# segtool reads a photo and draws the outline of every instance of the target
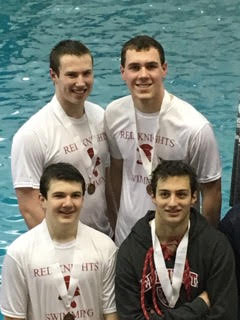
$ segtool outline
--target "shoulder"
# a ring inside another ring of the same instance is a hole
[[[231,250],[229,242],[224,234],[209,224],[204,216],[203,216],[195,210],[194,209],[191,213],[191,217],[190,240],[193,239],[200,241],[202,246],[206,248],[203,250],[209,250],[207,249],[215,250],[215,249],[222,254],[227,250]]]
[[[26,138],[33,135],[35,133],[42,130],[42,128],[46,127],[46,122],[49,122],[52,117],[49,115],[52,113],[52,109],[50,105],[51,104],[47,104],[37,112],[30,117],[18,130],[14,136],[14,139],[22,138]]]
[[[174,95],[172,100],[171,107],[170,109],[169,107],[169,112],[174,114],[184,121],[190,124],[192,124],[192,126],[202,126],[206,124],[209,124],[209,122],[205,117],[204,115],[200,113],[197,109],[187,102],[175,96]]]
[[[132,229],[130,233],[126,239],[124,240],[119,249],[119,255],[123,255],[130,256],[145,255],[146,252],[152,245],[151,230],[149,222],[154,218],[155,214],[155,212],[150,210],[147,213],[143,218],[139,219]]]
[[[240,239],[239,235],[240,229],[240,205],[235,205],[228,211],[224,217],[220,222],[219,226],[219,230],[225,234],[230,242],[235,251],[239,256],[240,254]]]
[[[231,224],[233,226],[234,230],[235,228],[240,230],[240,204],[233,206],[226,214],[222,220],[221,220],[220,224],[220,228],[225,225]]]
[[[92,122],[98,123],[103,122],[104,114],[104,109],[100,106],[97,104],[87,101],[85,101],[84,107],[88,118],[90,118]]]
[[[106,107],[105,114],[105,122],[106,128],[110,131],[113,136],[115,131],[116,130],[120,130],[120,128],[129,128],[130,125],[131,127],[132,117],[133,115],[131,111],[134,106],[133,101],[131,96],[130,95],[117,99],[112,102]]]
[[[15,240],[11,243],[9,247],[8,246],[7,254],[13,257],[18,260],[23,258],[31,252],[31,249],[37,241],[37,243],[41,243],[42,229],[42,224],[38,225],[32,229],[21,235]]]
[[[113,101],[109,104],[107,105],[106,110],[106,115],[111,115],[112,113],[114,114],[125,113],[125,109],[130,107],[129,106],[132,102],[133,104],[131,95],[130,95],[119,98]],[[119,108],[120,107],[122,108]]]
[[[84,107],[90,112],[92,111],[94,112],[96,111],[101,114],[104,114],[104,110],[100,105],[93,103],[89,101],[85,101]]]
[[[84,238],[86,242],[92,249],[107,255],[109,256],[110,255],[115,254],[118,248],[117,247],[110,237],[105,234],[86,225],[82,223],[79,224],[80,230],[80,236],[82,240]],[[81,246],[81,241],[79,238],[79,243]]]

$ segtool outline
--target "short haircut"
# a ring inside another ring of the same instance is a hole
[[[153,38],[149,36],[145,35],[138,35],[125,43],[122,48],[121,55],[121,64],[124,68],[126,60],[126,54],[127,50],[132,50],[141,51],[146,50],[147,52],[150,48],[154,48],[158,50],[161,63],[162,64],[166,63],[165,62],[165,55],[164,50],[161,44]]]
[[[79,170],[74,167],[73,165],[67,163],[63,163],[61,162],[59,163],[52,164],[48,166],[44,169],[44,170],[40,180],[40,192],[45,199],[47,199],[47,194],[49,189],[50,183],[53,180],[60,180],[70,182],[76,182],[81,184],[82,188],[83,196],[85,193],[85,182],[83,177]]]
[[[63,55],[72,55],[81,56],[86,54],[90,55],[93,64],[93,57],[90,51],[84,44],[79,41],[73,40],[63,40],[58,43],[52,50],[49,57],[50,67],[57,75],[59,75],[60,59]]]
[[[155,169],[152,173],[151,182],[151,188],[154,196],[156,196],[156,192],[157,184],[159,179],[165,180],[169,177],[182,176],[188,176],[190,181],[191,192],[192,196],[194,192],[197,191],[198,187],[197,177],[195,172],[191,166],[187,164],[180,160],[161,160],[161,162]]]

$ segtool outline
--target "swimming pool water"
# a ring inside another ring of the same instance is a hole
[[[222,216],[228,208],[230,183],[239,89],[240,64],[239,59],[239,15],[240,3],[236,0],[164,1],[155,0],[151,1],[133,0],[97,0],[93,1],[65,0],[54,1],[46,0],[39,1],[31,0],[9,0],[0,3],[0,151],[0,265],[8,244],[27,229],[18,210],[16,197],[12,186],[10,168],[10,151],[12,136],[26,120],[49,100],[53,93],[53,87],[48,74],[48,55],[52,47],[59,41],[67,38],[78,39],[84,42],[93,53],[95,61],[95,84],[90,100],[105,107],[112,100],[128,93],[128,91],[121,79],[119,69],[119,60],[121,45],[132,36],[139,34],[147,34],[153,36],[162,43],[165,48],[169,71],[165,84],[167,89],[192,104],[209,119],[213,125],[220,149],[223,171],[222,185],[223,189],[223,199]]]

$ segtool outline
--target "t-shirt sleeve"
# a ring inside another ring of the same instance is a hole
[[[40,142],[38,137],[35,133],[31,131],[27,132],[26,133],[27,129],[21,130],[14,136],[12,145],[11,156],[11,162],[12,176],[14,188],[28,187],[32,188],[37,189],[39,188],[39,184],[41,173],[42,175],[44,160],[44,153]]]
[[[103,314],[106,314],[116,312],[115,295],[115,273],[116,259],[117,249],[113,243],[112,246],[112,252],[108,259],[106,262],[104,270],[103,279],[103,291],[102,296],[103,310]]]
[[[24,274],[22,268],[16,260],[12,257],[7,254],[5,257],[2,269],[2,283],[0,300],[1,310],[2,314],[8,317],[17,318],[26,318],[27,308],[27,303],[28,295],[26,282]]]
[[[217,144],[211,125],[207,122],[195,136],[191,144],[190,149],[190,164],[195,170],[199,180],[198,179],[199,183],[206,183],[217,180],[221,177],[221,166],[219,153]]]

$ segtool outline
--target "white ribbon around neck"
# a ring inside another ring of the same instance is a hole
[[[154,260],[155,266],[160,283],[165,296],[171,308],[175,308],[174,307],[178,299],[180,294],[180,290],[182,283],[184,271],[185,266],[188,243],[190,224],[190,220],[188,224],[188,228],[183,237],[177,248],[172,279],[171,282],[169,276],[166,266],[161,246],[156,234],[155,227],[155,219],[153,219],[150,224],[151,226],[152,243],[154,252]]]
[[[72,267],[70,274],[69,286],[67,290],[66,284],[64,280],[64,276],[61,270],[58,259],[57,259],[55,247],[53,241],[50,236],[46,222],[45,222],[47,238],[49,244],[49,248],[51,256],[54,262],[50,267],[52,271],[51,274],[52,277],[57,290],[61,298],[67,312],[70,312],[71,307],[71,303],[73,299],[79,280],[81,272],[81,266],[78,262],[83,262],[83,259],[81,251],[77,246],[77,241],[75,241],[73,252]],[[79,223],[78,228],[76,239],[77,240],[79,236],[80,230]]]
[[[92,181],[92,178],[93,172],[95,168],[96,159],[99,151],[99,146],[97,140],[97,133],[95,127],[95,126],[91,120],[91,118],[86,109],[84,109],[85,113],[88,123],[90,134],[92,138],[92,146],[94,155],[92,159],[86,152],[81,142],[81,139],[79,135],[73,125],[71,121],[61,106],[56,96],[53,99],[55,100],[54,103],[55,108],[54,109],[55,114],[57,115],[62,124],[73,136],[73,140],[78,146],[80,150],[79,154],[81,159],[81,161],[89,179],[89,183],[93,182]]]
[[[150,161],[141,147],[140,147],[138,139],[138,133],[137,122],[136,113],[134,105],[132,106],[133,108],[134,114],[132,118],[133,122],[133,131],[135,139],[136,139],[137,145],[142,163],[145,171],[148,177],[150,178],[152,172],[153,166],[153,160],[155,152],[156,138],[157,135],[159,131],[160,126],[161,110],[160,110],[159,114],[158,119],[156,134],[153,141],[153,147],[152,151],[151,160]],[[169,106],[171,102],[170,94],[165,90],[161,108],[162,109],[168,109]]]

